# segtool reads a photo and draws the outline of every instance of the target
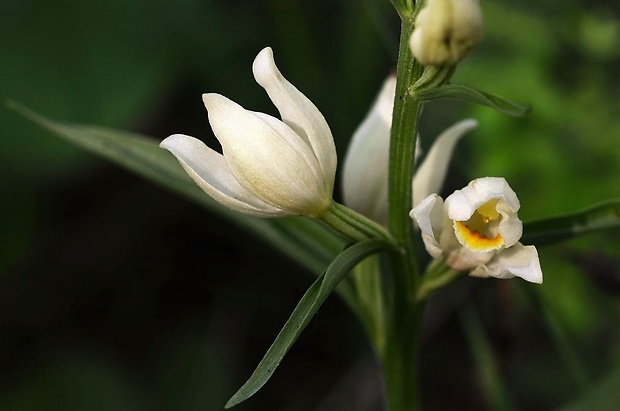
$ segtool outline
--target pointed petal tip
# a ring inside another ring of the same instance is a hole
[[[472,275],[485,277],[489,276],[502,279],[517,277],[532,283],[539,284],[543,284],[543,275],[537,250],[534,246],[525,246],[518,242],[517,244],[498,253],[486,265],[482,265],[472,271]]]
[[[428,154],[421,164],[415,174],[412,182],[413,186],[413,205],[415,206],[427,196],[440,190],[444,182],[451,158],[455,147],[463,136],[478,126],[478,121],[470,118],[459,121],[442,132],[437,138],[431,147]]]
[[[257,83],[262,86],[266,83],[273,81],[274,77],[277,77],[281,75],[275,63],[273,51],[271,47],[265,47],[259,52],[254,60],[252,67],[253,74]]]
[[[219,102],[227,101],[230,99],[228,99],[224,96],[217,93],[205,93],[203,94],[202,95],[202,99],[204,104],[207,109],[211,106],[215,105]]]
[[[258,53],[255,59],[255,61],[261,59],[267,58],[271,58],[272,61],[273,59],[273,50],[270,46],[266,46]]]
[[[477,127],[479,123],[478,120],[471,118],[467,118],[469,119],[465,119],[462,121],[470,124],[474,127]]]
[[[529,252],[530,258],[529,271],[528,269],[527,275],[521,277],[525,280],[537,284],[543,284],[543,274],[538,253],[538,252],[535,246],[527,245],[529,246],[522,246],[521,243],[517,243]]]
[[[462,133],[465,133],[472,130],[477,128],[479,124],[478,120],[471,118],[467,118],[469,119],[464,119],[454,124],[454,125],[451,127],[460,129]]]
[[[193,137],[181,134],[174,134],[164,139],[159,145],[159,147],[165,149],[169,151],[173,151],[179,144],[184,142],[189,138],[193,139]]]

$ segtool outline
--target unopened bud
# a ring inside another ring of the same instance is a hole
[[[465,57],[470,50],[481,40],[483,29],[482,15],[479,0],[426,0],[425,5],[416,17],[414,30],[410,40],[410,47],[414,57],[423,65],[446,66],[452,66]]]

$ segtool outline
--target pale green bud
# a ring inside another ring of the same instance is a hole
[[[416,17],[414,30],[410,39],[410,47],[415,59],[423,65],[446,66],[454,65],[466,56],[469,51],[481,40],[483,31],[483,21],[479,0],[427,0],[423,8]]]

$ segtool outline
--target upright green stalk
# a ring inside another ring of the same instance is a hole
[[[409,92],[410,87],[421,77],[422,68],[414,59],[409,49],[409,39],[413,30],[414,12],[410,7],[409,12],[399,11],[402,21],[397,72],[397,81],[391,132],[388,194],[389,202],[389,228],[399,247],[401,253],[393,253],[391,258],[394,277],[393,291],[389,305],[386,326],[385,348],[382,353],[382,358],[388,402],[390,411],[413,411],[419,409],[420,404],[417,373],[418,363],[417,356],[419,333],[424,305],[415,301],[419,280],[415,247],[413,225],[409,215],[412,205],[412,180],[414,168],[414,149],[421,103],[413,98]]]
[[[397,70],[397,81],[390,141],[389,178],[388,192],[389,210],[389,228],[398,243],[409,257],[405,284],[412,293],[417,283],[417,268],[415,264],[415,247],[412,223],[409,214],[412,204],[412,180],[414,168],[414,151],[416,136],[417,123],[420,112],[421,103],[412,97],[409,92],[410,87],[418,80],[422,72],[422,68],[414,59],[409,49],[409,39],[413,30],[413,13],[403,17],[402,23]]]
[[[397,316],[393,317],[393,321],[386,337],[386,345],[382,359],[389,411],[415,411],[421,408],[420,394],[418,376],[418,347],[424,303],[409,306],[407,310],[400,311]]]

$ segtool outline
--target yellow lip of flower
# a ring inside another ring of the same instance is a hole
[[[484,177],[472,181],[464,188],[456,191],[444,201],[438,194],[431,194],[412,209],[409,215],[418,223],[426,249],[433,258],[444,258],[448,265],[457,270],[469,270],[471,276],[503,278],[519,277],[531,282],[540,284],[544,281],[536,248],[532,246],[525,246],[519,242],[522,232],[522,224],[517,215],[520,205],[519,200],[504,178]]]
[[[462,244],[473,251],[482,252],[497,250],[503,247],[504,243],[502,236],[499,232],[493,237],[488,236],[468,227],[463,221],[454,221],[454,227],[456,236]]]
[[[493,199],[478,207],[470,219],[466,221],[454,220],[454,226],[455,234],[460,243],[473,251],[482,252],[497,250],[504,246],[504,241],[498,227],[502,217],[496,208],[499,200]]]

